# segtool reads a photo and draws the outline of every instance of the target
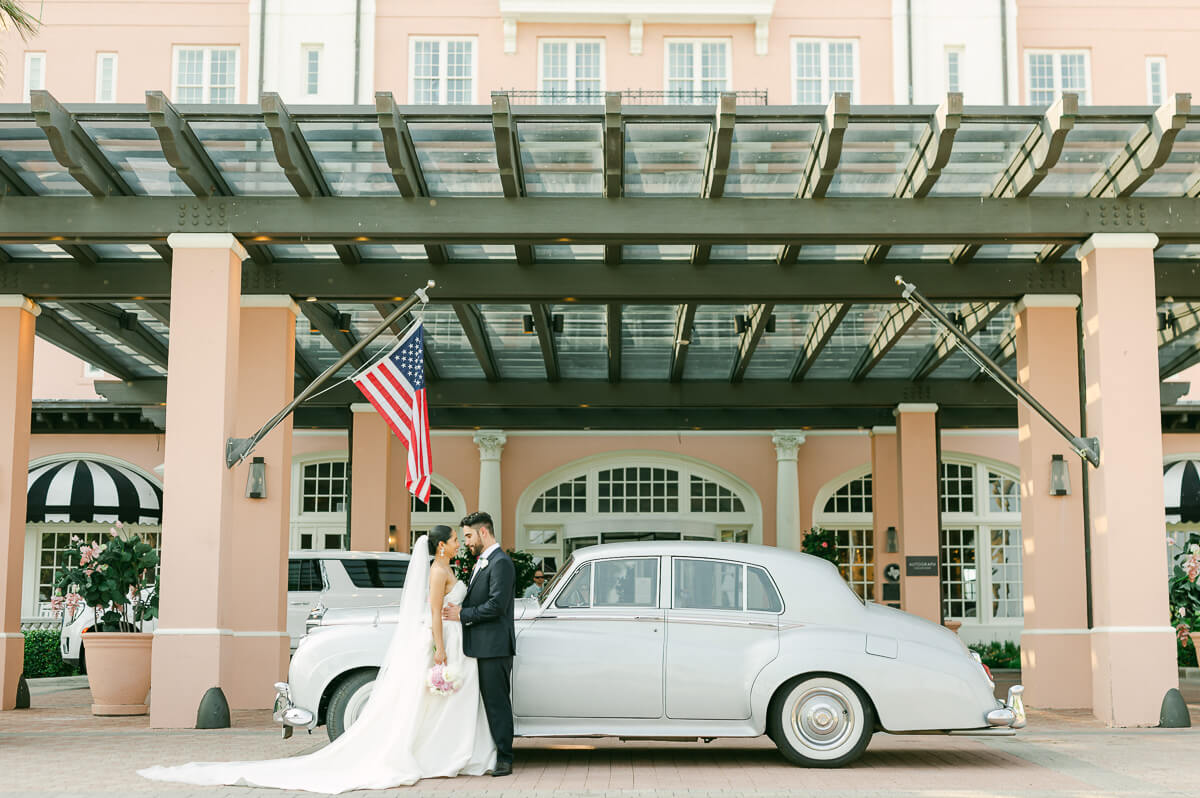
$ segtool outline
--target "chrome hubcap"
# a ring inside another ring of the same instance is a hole
[[[791,716],[791,725],[794,733],[805,746],[821,750],[832,749],[844,743],[854,730],[855,718],[851,702],[839,691],[825,687],[815,687],[804,692],[794,701]]]
[[[344,719],[344,728],[348,729],[358,718],[365,706],[373,690],[373,682],[363,686],[353,694],[347,704]]]

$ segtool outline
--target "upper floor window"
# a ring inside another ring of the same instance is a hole
[[[540,59],[540,90],[550,102],[581,103],[600,103],[603,89],[603,42],[599,40],[541,40]]]
[[[95,97],[97,102],[116,102],[117,65],[117,53],[97,53],[96,72],[96,92]]]
[[[1080,104],[1087,104],[1089,100],[1089,71],[1088,54],[1084,51],[1028,51],[1027,55],[1028,95],[1030,105],[1050,105],[1064,92],[1078,93]]]
[[[345,511],[347,476],[346,462],[338,460],[306,464],[303,468],[301,486],[301,513],[340,513]]]
[[[475,38],[435,38],[413,37],[411,41],[410,53],[411,95],[413,104],[471,104],[475,97]]]
[[[726,512],[745,512],[743,502],[731,489],[696,475],[691,475],[690,482],[691,511],[707,513]]]
[[[581,513],[586,512],[586,474],[551,487],[536,499],[532,509],[533,512],[574,512]]]
[[[650,467],[629,467],[601,470],[598,475],[599,513],[674,513],[679,511],[679,472],[673,469]]]
[[[731,83],[730,47],[727,40],[688,39],[684,40],[668,40],[666,49],[668,101],[676,103],[715,103],[721,92],[729,90]]]
[[[30,91],[45,89],[46,71],[46,53],[25,53],[25,65],[23,95],[23,102],[30,103]]]
[[[434,483],[431,487],[429,504],[422,502],[418,497],[412,496],[410,502],[410,512],[457,513],[452,499],[444,490]]]
[[[872,475],[868,474],[862,477],[850,481],[838,488],[827,500],[823,510],[827,513],[871,513],[873,509],[873,498]]]
[[[962,92],[962,76],[964,51],[962,47],[948,47],[945,52],[946,92]]]
[[[857,41],[848,40],[794,39],[793,44],[794,95],[796,104],[827,104],[835,92],[846,92],[851,94],[852,99],[857,99]]]
[[[176,47],[175,52],[175,83],[173,95],[177,104],[231,104],[237,101],[237,86],[238,49],[234,47]]]
[[[304,95],[309,96],[314,96],[320,93],[321,66],[323,51],[322,45],[305,45],[302,49],[302,63],[304,86]]]
[[[1162,57],[1150,57],[1146,59],[1147,83],[1147,97],[1150,104],[1157,106],[1162,104],[1167,96],[1166,75],[1166,59]]]

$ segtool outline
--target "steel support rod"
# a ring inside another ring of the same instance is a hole
[[[301,404],[312,395],[339,370],[350,361],[364,348],[419,302],[427,303],[429,298],[426,292],[436,286],[435,280],[429,280],[424,288],[420,288],[402,302],[369,333],[362,338],[342,355],[340,359],[330,366],[297,395],[281,410],[249,438],[231,438],[227,441],[226,460],[227,468],[231,468],[246,458],[263,438]]]
[[[906,282],[901,275],[895,275],[895,282],[903,288],[902,296],[906,300],[916,305],[925,313],[934,319],[962,345],[969,357],[1015,398],[1024,402],[1052,426],[1071,446],[1076,453],[1097,468],[1099,464],[1099,442],[1097,438],[1084,438],[1075,434],[1052,414],[1023,387],[1009,376],[996,364],[936,306],[918,292],[914,284]]]

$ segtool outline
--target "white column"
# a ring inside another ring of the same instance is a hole
[[[493,519],[495,536],[498,542],[502,542],[502,530],[501,453],[507,439],[502,430],[481,430],[472,437],[480,452],[480,466],[478,510],[489,513]]]
[[[776,532],[776,546],[781,549],[799,550],[801,541],[799,494],[798,485],[798,447],[805,442],[804,432],[779,430],[775,432],[772,439],[777,455]]]

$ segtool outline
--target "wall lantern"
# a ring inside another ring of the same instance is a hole
[[[898,548],[897,531],[895,526],[889,526],[886,530],[886,551],[889,553],[898,553]]]
[[[388,525],[388,552],[396,552],[397,536],[396,525]]]
[[[245,494],[246,498],[263,499],[267,497],[265,478],[265,458],[261,457],[254,457],[250,463]]]
[[[1070,487],[1068,465],[1062,454],[1053,454],[1051,461],[1050,495],[1055,496],[1062,496],[1070,494]]]

